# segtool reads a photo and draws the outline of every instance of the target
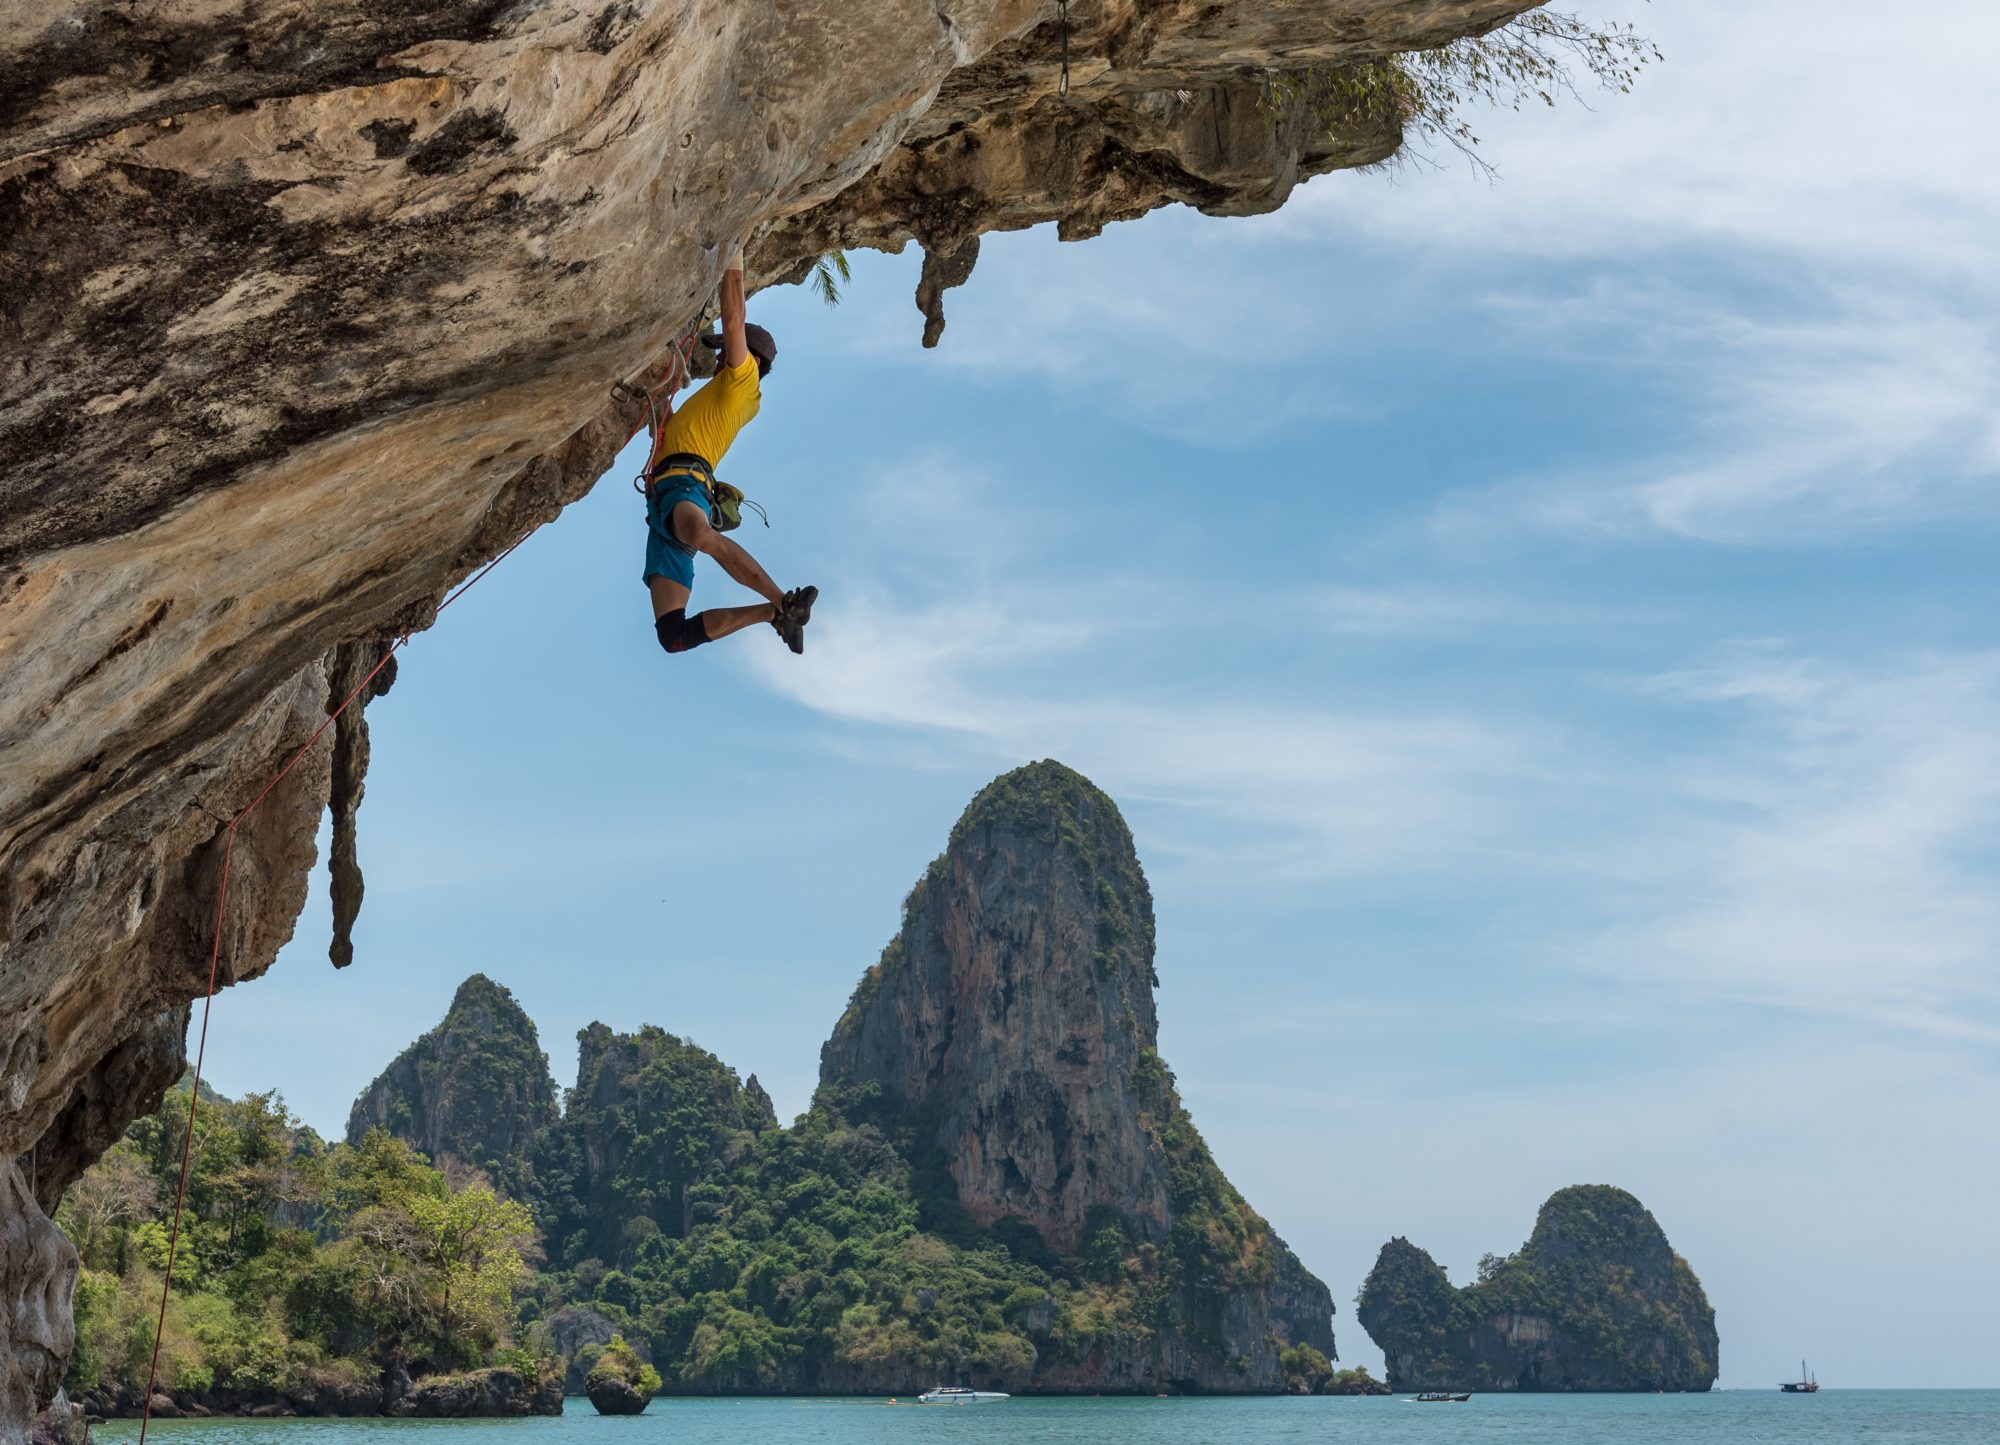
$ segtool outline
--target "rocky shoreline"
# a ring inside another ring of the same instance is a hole
[[[303,1389],[257,1391],[217,1388],[199,1391],[155,1389],[151,1411],[153,1418],[190,1419],[225,1417],[262,1418],[335,1418],[380,1417],[440,1419],[561,1415],[564,1401],[559,1374],[532,1376],[504,1366],[411,1379],[406,1373],[391,1369],[373,1381],[356,1380],[330,1370]],[[72,1406],[91,1421],[139,1418],[143,1412],[143,1390],[128,1388],[113,1391],[79,1390]]]

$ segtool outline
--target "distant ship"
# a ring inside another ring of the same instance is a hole
[[[918,1403],[926,1405],[968,1405],[1009,1399],[1008,1394],[999,1392],[983,1392],[964,1387],[939,1386],[918,1396]]]
[[[1782,1383],[1780,1387],[1783,1393],[1813,1393],[1818,1391],[1819,1384],[1807,1368],[1806,1364],[1802,1359],[1801,1366],[1801,1379],[1795,1382]]]
[[[1464,1402],[1470,1400],[1470,1393],[1454,1394],[1447,1391],[1426,1391],[1412,1398],[1415,1403]]]

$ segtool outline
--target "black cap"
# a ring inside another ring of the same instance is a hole
[[[768,330],[754,323],[746,323],[744,329],[747,348],[750,353],[760,359],[767,368],[774,363],[776,351],[774,338]],[[702,343],[720,352],[725,342],[720,333],[709,333],[700,338]]]

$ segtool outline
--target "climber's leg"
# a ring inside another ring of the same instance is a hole
[[[657,518],[666,539],[660,548],[649,544],[648,581],[656,619],[656,635],[663,649],[672,654],[686,651],[756,624],[774,622],[783,595],[749,554],[711,528],[704,502],[686,498],[673,502],[667,516]],[[690,617],[686,611],[692,588],[665,574],[684,568],[691,580],[693,555],[705,550],[745,586],[777,596],[778,602],[709,609]]]
[[[662,649],[671,655],[687,651],[710,640],[699,616],[690,619],[683,606],[660,613],[655,620],[656,636]]]
[[[663,483],[649,489],[647,497],[647,536],[642,577],[650,590],[655,618],[687,606],[694,578],[694,551],[680,541],[673,531],[672,514],[683,500],[706,495],[699,482],[691,478],[677,486]],[[700,510],[691,500],[688,506]]]
[[[675,539],[688,550],[708,554],[736,581],[767,599],[769,605],[762,620],[767,621],[774,617],[784,595],[767,573],[744,548],[713,528],[706,508],[691,500],[682,500],[673,507],[671,520]],[[753,609],[725,609],[732,612]]]
[[[665,651],[677,654],[760,623],[772,623],[794,653],[803,650],[802,634],[818,589],[803,588],[784,594],[747,550],[712,528],[704,494],[678,496],[668,492],[653,499],[649,509],[649,535],[646,578],[652,598],[657,638]],[[697,551],[709,554],[739,583],[771,599],[765,603],[707,610],[690,617],[685,610],[691,597],[692,560]]]
[[[709,641],[726,636],[755,624],[772,622],[778,610],[771,604],[755,604],[736,607],[707,609],[692,620],[704,625]]]
[[[772,621],[778,610],[769,604],[709,609],[690,617],[686,612],[687,591],[661,579],[654,579],[653,586],[656,609],[656,636],[662,648],[670,654],[684,652],[757,623]]]

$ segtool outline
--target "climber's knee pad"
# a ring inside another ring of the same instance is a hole
[[[710,640],[698,614],[695,618],[688,618],[685,609],[674,609],[656,618],[656,635],[661,646],[668,654],[675,654],[690,650]]]

